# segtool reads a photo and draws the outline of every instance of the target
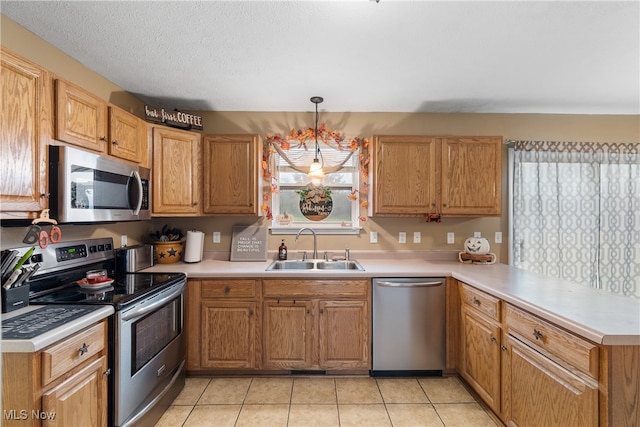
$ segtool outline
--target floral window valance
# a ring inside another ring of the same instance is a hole
[[[293,169],[302,173],[306,173],[313,157],[316,137],[315,128],[293,129],[286,135],[269,133],[265,136],[262,161],[263,177],[270,185],[264,189],[262,209],[267,219],[272,219],[271,206],[271,194],[278,191],[277,177],[275,173],[276,167],[273,154],[278,153]],[[360,190],[356,190],[349,198],[355,202],[361,199],[360,206],[364,208],[368,206],[367,198],[368,190],[368,181],[370,157],[368,151],[369,139],[360,137],[348,138],[341,133],[328,128],[324,122],[318,128],[317,138],[320,145],[320,150],[325,174],[339,171],[346,162],[357,152],[361,177]]]

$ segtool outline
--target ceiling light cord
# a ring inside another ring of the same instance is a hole
[[[315,105],[316,112],[315,121],[315,152],[314,159],[309,169],[308,177],[312,179],[312,183],[316,186],[320,184],[324,175],[323,167],[324,163],[321,152],[319,148],[318,137],[318,119],[319,121],[318,104],[323,102],[323,97],[315,96],[310,99]],[[319,160],[322,159],[322,162]]]

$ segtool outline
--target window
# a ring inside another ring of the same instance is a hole
[[[517,141],[511,154],[513,171],[512,194],[512,234],[511,263],[517,267],[605,290],[622,295],[640,298],[640,198],[640,144],[611,144]]]
[[[332,205],[330,213],[323,220],[313,220],[304,215],[301,209],[301,194],[313,188],[305,172],[314,157],[314,150],[301,147],[291,148],[284,153],[277,152],[273,154],[274,169],[272,183],[276,190],[272,193],[272,233],[280,233],[295,232],[302,227],[312,227],[318,232],[341,234],[357,233],[359,226],[360,205],[357,195],[359,191],[360,185],[359,150],[342,150],[326,146],[321,149],[322,162],[325,166],[325,176],[321,185],[326,189],[329,189]]]

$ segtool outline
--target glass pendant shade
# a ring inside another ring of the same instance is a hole
[[[317,186],[321,184],[322,180],[324,177],[324,172],[321,164],[317,158],[310,164],[309,171],[307,175],[311,180],[313,184]]]

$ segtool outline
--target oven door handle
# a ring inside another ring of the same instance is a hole
[[[134,308],[122,314],[122,320],[127,321],[154,311],[159,307],[165,304],[170,300],[184,292],[184,284],[181,284],[178,288],[165,296],[161,299],[150,304],[141,304],[138,308]]]

